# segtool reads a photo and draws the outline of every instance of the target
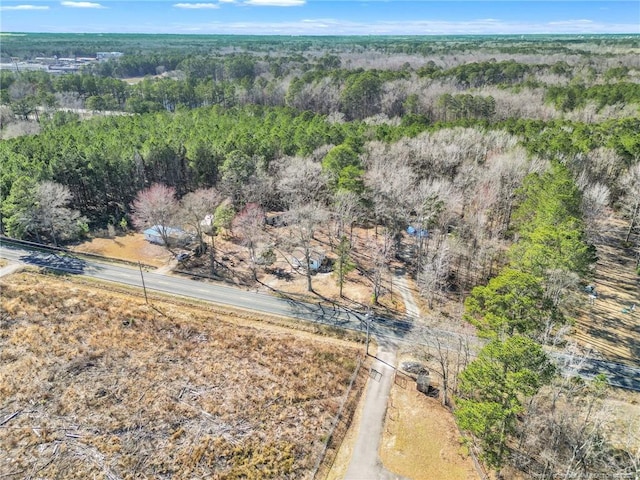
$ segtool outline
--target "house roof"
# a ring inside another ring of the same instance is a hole
[[[148,229],[144,230],[143,234],[151,236],[160,236],[161,233],[166,235],[170,237],[173,236],[178,236],[188,235],[188,233],[181,229],[172,227],[168,227],[160,225],[155,225]]]

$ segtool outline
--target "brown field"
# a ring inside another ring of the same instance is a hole
[[[381,448],[381,458],[386,469],[413,480],[474,480],[479,479],[472,462],[461,442],[461,437],[451,413],[441,405],[437,399],[428,397],[417,391],[414,381],[407,381],[403,386],[393,385]]]
[[[73,279],[23,273],[3,278],[0,318],[0,478],[279,478],[309,478],[321,455],[331,424],[339,408],[357,362],[358,350],[345,342],[296,333],[274,326],[266,326],[228,314],[215,313],[201,306],[169,303],[154,298],[152,308],[139,298],[113,291],[103,291]]]
[[[129,261],[138,262],[157,267],[161,267],[167,265],[172,258],[165,248],[152,244],[144,239],[144,235],[137,233],[130,234],[111,238],[94,238],[89,241],[75,247],[73,250],[78,252],[96,254],[112,258]]]

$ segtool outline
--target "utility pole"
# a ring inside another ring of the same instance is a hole
[[[369,356],[369,350],[370,330],[370,321],[372,317],[372,313],[370,308],[365,316],[366,330],[366,356]]]
[[[143,289],[145,298],[145,302],[148,304],[149,303],[148,300],[146,288],[144,280],[142,267],[140,261],[138,261],[140,271],[142,282]]]

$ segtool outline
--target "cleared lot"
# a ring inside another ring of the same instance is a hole
[[[233,315],[215,314],[205,309],[156,301],[147,306],[143,300],[116,292],[107,292],[75,281],[32,274],[20,274],[3,278],[0,325],[0,431],[0,477],[14,478],[306,478],[321,457],[331,423],[337,413],[357,362],[357,351],[344,342],[327,341],[275,327],[260,325]]]

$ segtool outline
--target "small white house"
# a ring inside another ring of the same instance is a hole
[[[312,272],[317,272],[320,268],[325,258],[324,252],[316,250],[313,250],[310,252],[309,265]],[[303,249],[296,249],[292,254],[292,259],[291,263],[295,269],[296,268],[306,269],[307,265],[305,257],[305,253]]]
[[[211,235],[214,229],[213,227],[214,223],[214,216],[210,214],[207,214],[204,219],[200,221],[200,227],[202,232],[208,235]]]
[[[146,240],[152,243],[160,245],[165,245],[165,237],[171,245],[183,246],[189,243],[192,239],[191,235],[181,229],[159,225],[154,225],[153,227],[146,229],[143,233]]]

